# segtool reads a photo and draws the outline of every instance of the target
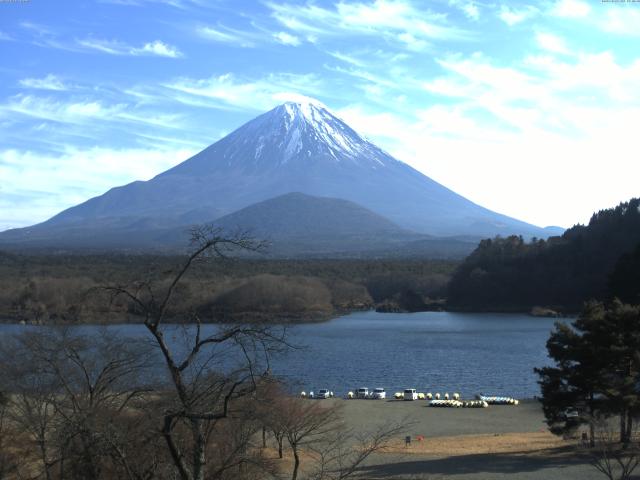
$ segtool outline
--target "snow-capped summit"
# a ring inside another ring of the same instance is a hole
[[[284,129],[286,133],[286,145],[284,162],[299,154],[309,157],[315,154],[328,154],[337,162],[345,159],[356,160],[362,155],[369,156],[374,160],[372,166],[385,164],[377,157],[380,150],[358,134],[339,118],[331,113],[328,108],[318,102],[288,102],[271,111],[276,118],[282,116],[284,120]]]
[[[394,159],[361,136],[319,102],[311,101],[290,101],[278,106],[244,125],[204,151],[208,153],[206,162],[210,162],[215,156],[216,162],[201,166],[204,170],[220,162],[254,171],[258,169],[283,167],[290,168],[300,168],[323,163],[350,162],[364,168],[379,168]]]
[[[23,231],[26,236],[38,230],[45,238],[48,231],[66,232],[103,231],[107,229],[125,231],[132,235],[141,228],[173,228],[211,221],[254,204],[293,192],[350,201],[385,217],[402,228],[433,235],[491,236],[512,234],[545,237],[550,234],[543,229],[491,211],[473,203],[391,156],[361,136],[320,103],[306,99],[295,99],[282,104],[250,121],[186,161],[146,182],[140,181],[112,189],[104,194],[64,211],[42,224]]]

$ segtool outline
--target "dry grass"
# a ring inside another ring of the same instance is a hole
[[[399,440],[386,449],[384,453],[403,454],[412,454],[429,455],[443,457],[459,456],[477,454],[514,453],[531,454],[565,446],[567,442],[547,431],[539,432],[488,434],[466,435],[426,438],[421,441],[413,439],[410,445],[406,447],[403,440]]]

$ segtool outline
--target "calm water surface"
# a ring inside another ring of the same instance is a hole
[[[372,312],[363,312],[342,317],[325,324],[301,325],[293,329],[291,338],[306,345],[307,349],[290,353],[285,361],[275,362],[274,372],[286,377],[307,389],[330,388],[340,393],[359,386],[383,387],[392,392],[406,388],[416,388],[420,391],[458,392],[466,396],[481,392],[488,394],[511,395],[525,399],[540,394],[533,368],[550,364],[545,345],[555,320],[524,315],[429,312],[410,314],[383,314]]]
[[[409,314],[384,314],[373,312],[362,312],[341,317],[325,323],[299,325],[289,328],[289,340],[300,348],[272,360],[272,373],[287,380],[294,390],[314,390],[328,388],[341,395],[347,391],[361,386],[385,388],[392,393],[405,388],[416,388],[420,391],[460,392],[464,397],[479,393],[515,396],[521,398],[529,398],[539,394],[533,367],[549,365],[545,344],[555,320],[516,314],[491,314],[428,312]],[[137,337],[149,335],[142,325],[119,325],[110,327],[123,336]],[[1,325],[0,331],[5,334],[28,328],[15,325]],[[82,326],[81,330],[96,331],[104,327]]]

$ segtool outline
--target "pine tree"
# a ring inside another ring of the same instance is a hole
[[[640,306],[630,306],[615,300],[607,310],[602,303],[594,302],[587,303],[578,319],[570,325],[558,322],[547,343],[548,355],[556,362],[555,366],[536,369],[541,387],[543,410],[552,433],[564,433],[582,423],[591,423],[596,416],[611,416],[616,415],[620,417],[620,441],[626,443],[630,442],[634,416],[640,411]],[[568,408],[576,408],[583,414],[568,422],[565,413]]]
[[[610,276],[609,281],[609,290],[611,297],[617,297],[623,301],[629,303],[640,303],[640,243],[633,252],[623,255],[618,261],[614,270]]]

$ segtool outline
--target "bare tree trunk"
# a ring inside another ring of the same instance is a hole
[[[65,476],[64,474],[65,454],[65,447],[63,447],[63,449],[61,453],[59,465],[60,465],[59,472],[59,478],[60,480],[64,480]]]
[[[595,437],[594,414],[595,414],[593,405],[594,399],[594,395],[592,391],[589,395],[590,400],[589,403],[589,413],[590,417],[589,426],[589,446],[594,449],[595,446]]]
[[[100,474],[100,469],[97,458],[93,451],[93,440],[89,431],[88,433],[84,428],[80,434],[80,439],[83,451],[82,453],[83,461],[83,470],[86,470],[88,478],[99,478]]]
[[[278,447],[278,454],[280,459],[284,458],[283,457],[283,446],[285,435],[285,433],[278,431],[275,428],[272,432],[276,440]]]
[[[195,419],[191,420],[193,436],[194,436],[193,469],[193,480],[204,480],[205,476],[206,458],[206,438],[202,420]]]
[[[298,453],[297,445],[293,444],[292,449],[294,457],[294,468],[292,474],[292,480],[297,480],[298,472],[300,463],[300,459]]]
[[[192,480],[192,479],[181,453],[175,443],[172,433],[172,418],[169,416],[165,416],[162,434],[165,439],[168,448],[175,465],[178,470],[179,475],[182,480]]]
[[[267,444],[266,443],[266,428],[264,425],[262,428],[262,442],[263,448],[266,448]]]
[[[46,480],[51,480],[52,478],[50,468],[51,467],[48,460],[47,450],[46,446],[46,442],[44,439],[44,431],[42,434],[42,438],[38,440],[39,449],[40,451],[41,460],[43,464],[44,471]]]

